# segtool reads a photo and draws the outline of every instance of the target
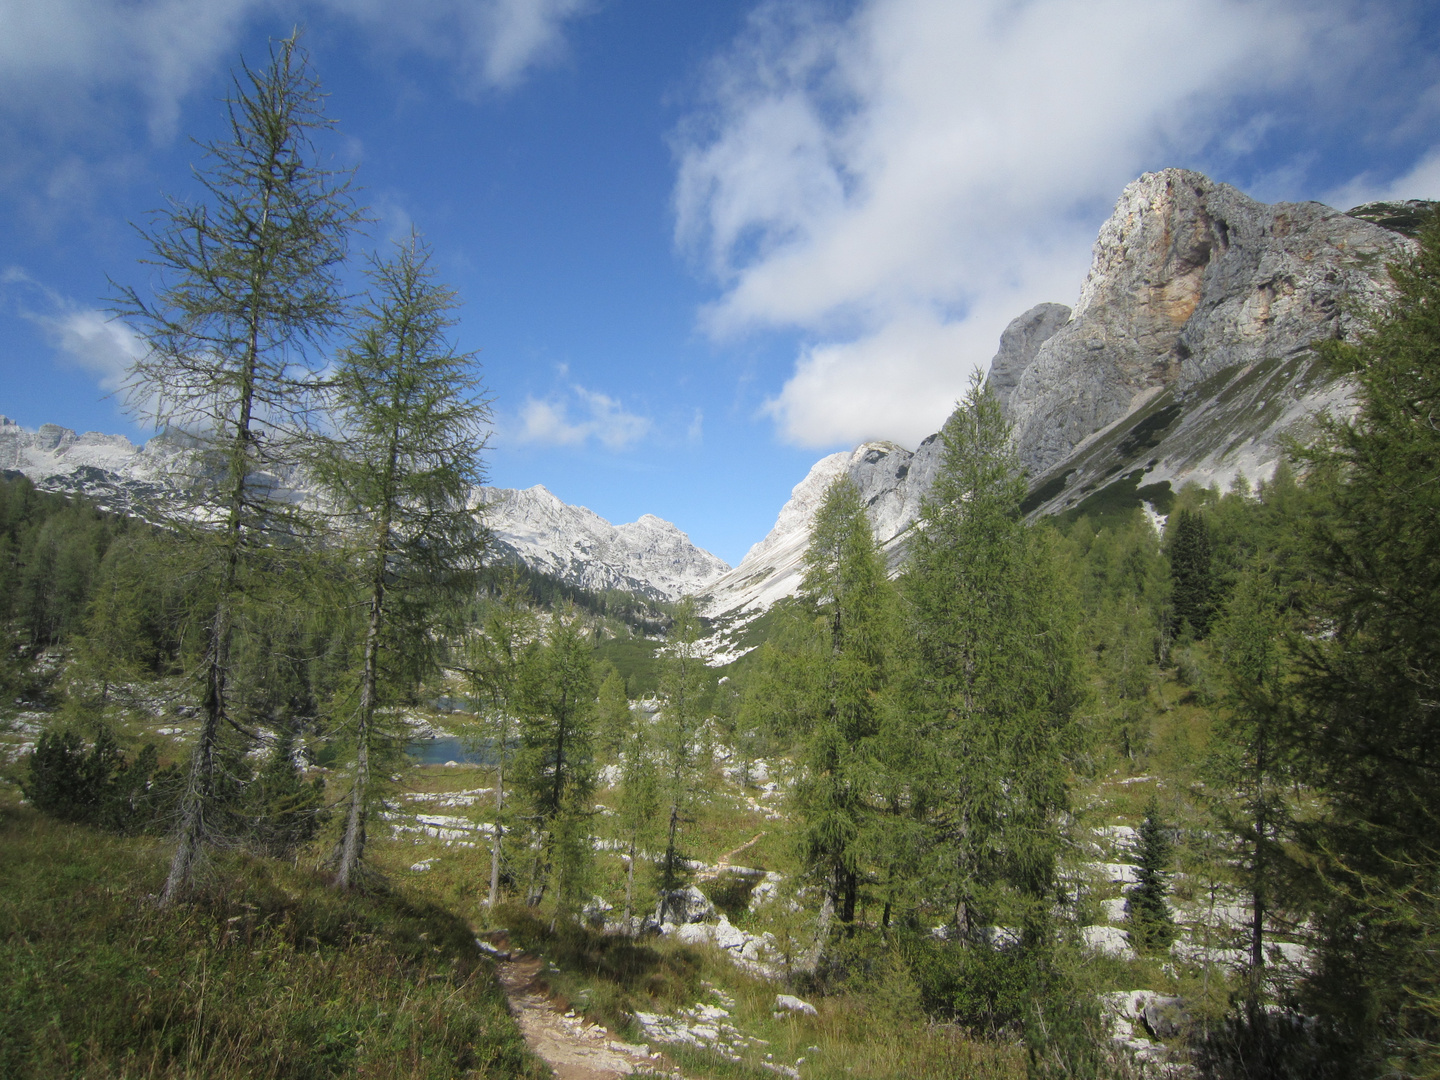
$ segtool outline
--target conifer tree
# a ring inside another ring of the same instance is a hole
[[[428,250],[414,234],[387,260],[371,259],[372,294],[339,361],[333,385],[337,436],[317,464],[328,491],[339,509],[360,570],[358,590],[367,617],[353,722],[357,760],[334,884],[344,889],[354,884],[364,855],[376,714],[387,679],[413,683],[434,665],[446,639],[447,615],[452,622],[473,591],[486,536],[469,501],[482,480],[488,409],[474,371],[474,356],[457,353],[448,338],[458,303],[453,293],[435,283]]]
[[[796,801],[805,822],[802,849],[807,866],[821,881],[827,896],[827,912],[833,905],[846,925],[853,924],[860,884],[866,871],[862,851],[876,845],[874,804],[884,697],[889,688],[898,614],[895,596],[856,486],[844,475],[831,484],[812,525],[801,594],[813,607],[819,646],[810,653],[817,670],[806,682],[813,694],[800,721],[806,731],[804,780],[797,786]]]
[[[1026,489],[998,400],[977,377],[943,429],[944,454],[914,542],[908,584],[919,650],[916,693],[924,724],[914,743],[930,756],[919,767],[925,775],[925,801],[934,808],[931,864],[937,890],[949,896],[956,930],[963,939],[971,939],[1005,893],[1022,906],[1019,915],[1041,932],[1059,846],[1058,817],[1067,804],[1065,760],[1077,734],[1072,719],[1080,694],[1073,600],[1056,573],[1057,556],[1046,533],[1026,527],[1019,508]]]
[[[709,744],[705,736],[702,697],[706,682],[706,668],[699,650],[700,624],[693,598],[686,597],[678,604],[670,633],[660,684],[664,703],[653,732],[660,764],[661,806],[666,816],[666,846],[660,870],[662,906],[684,879],[684,861],[680,848],[681,829],[696,798],[696,781],[709,763]]]
[[[1383,1066],[1403,1075],[1435,1075],[1440,1069],[1440,901],[1440,843],[1436,842],[1440,786],[1440,632],[1440,482],[1440,238],[1440,223],[1433,216],[1419,233],[1416,252],[1390,268],[1394,292],[1359,341],[1328,345],[1330,360],[1358,384],[1360,409],[1353,421],[1332,423],[1325,441],[1306,456],[1313,484],[1321,483],[1334,503],[1317,524],[1311,568],[1318,587],[1311,633],[1299,640],[1299,715],[1293,729],[1310,780],[1325,798],[1324,826],[1308,834],[1307,847],[1319,863],[1325,888],[1320,972],[1312,984],[1317,1005],[1348,1024],[1378,1072]]]
[[[1205,520],[1200,513],[1185,508],[1175,513],[1167,548],[1171,566],[1173,615],[1177,629],[1188,626],[1196,638],[1203,638],[1207,633],[1214,608],[1215,591],[1210,532]]]
[[[1138,883],[1128,894],[1125,905],[1131,940],[1141,952],[1164,951],[1173,941],[1176,933],[1172,914],[1166,899],[1173,846],[1166,828],[1160,819],[1158,805],[1152,797],[1139,830]]]
[[[633,931],[634,889],[635,870],[641,842],[651,828],[658,808],[660,795],[652,736],[645,725],[633,720],[620,741],[619,757],[621,770],[616,810],[620,828],[626,844],[626,887],[623,917],[627,935]]]
[[[187,540],[181,574],[189,576],[207,637],[198,673],[204,711],[180,812],[177,847],[161,900],[170,903],[187,887],[208,841],[222,728],[236,721],[230,706],[230,653],[237,622],[265,591],[283,581],[303,525],[275,482],[292,468],[313,397],[315,346],[322,343],[344,312],[336,275],[360,215],[348,193],[349,178],[320,166],[312,140],[329,128],[321,92],[295,36],[274,45],[264,70],[242,69],[228,104],[228,134],[204,147],[205,161],[197,173],[206,198],[194,204],[173,200],[142,233],[163,283],[152,301],[130,288],[121,289],[117,309],[141,331],[149,349],[129,373],[132,405],[160,426],[188,433],[195,447],[181,486],[193,504],[167,514],[167,533]]]
[[[1225,687],[1208,770],[1222,789],[1238,797],[1216,803],[1217,817],[1239,844],[1241,881],[1250,899],[1248,1005],[1258,1008],[1265,954],[1266,924],[1282,895],[1287,861],[1282,847],[1290,832],[1291,814],[1286,792],[1294,778],[1284,737],[1285,657],[1282,649],[1288,622],[1280,609],[1277,592],[1262,567],[1251,567],[1238,580],[1211,637]]]
[[[550,886],[555,885],[556,915],[573,914],[589,858],[588,842],[578,843],[590,813],[590,800],[594,785],[593,730],[596,689],[594,684],[591,649],[573,609],[555,612],[542,641],[530,643],[520,672],[520,699],[523,705],[520,753],[517,762],[517,790],[523,793],[536,835],[535,859],[531,867],[528,903],[538,906]]]
[[[601,751],[609,758],[619,754],[633,725],[629,701],[624,680],[612,665],[601,680],[597,708],[597,726]]]
[[[534,613],[527,602],[519,567],[512,564],[501,586],[498,602],[488,616],[482,632],[471,639],[468,675],[481,718],[478,736],[489,748],[495,761],[495,820],[492,833],[490,877],[486,905],[491,910],[498,901],[503,855],[503,844],[509,821],[506,811],[506,779],[522,701],[522,672],[527,649],[537,637]]]

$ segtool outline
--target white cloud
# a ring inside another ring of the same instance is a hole
[[[145,353],[145,344],[127,325],[101,310],[82,308],[34,278],[21,268],[12,266],[0,273],[0,284],[11,294],[20,294],[15,307],[21,316],[39,328],[65,361],[76,365],[94,376],[98,385],[107,392],[115,392],[123,387],[130,366]]]
[[[813,339],[799,354],[793,376],[766,407],[786,441],[819,448],[876,436],[912,440],[938,428],[974,367],[988,363],[1006,321],[1040,300],[1074,301],[1099,219],[1126,183],[1146,168],[1171,164],[1175,146],[1226,154],[1249,153],[1276,119],[1232,115],[1242,95],[1318,80],[1364,54],[1363,36],[1352,37],[1348,55],[1317,66],[1312,55],[1345,15],[1283,0],[864,0],[851,16],[828,19],[810,7],[772,2],[759,8],[742,40],[716,62],[710,105],[680,129],[675,202],[677,243],[703,260],[723,288],[700,319],[718,337],[766,327],[795,328]]]
[[[595,9],[597,0],[374,0],[320,0],[327,8],[355,18],[374,32],[378,41],[395,43],[452,61],[461,84],[468,92],[515,86],[533,66],[554,59],[563,49],[565,24]]]
[[[267,0],[0,0],[0,130],[18,152],[43,135],[62,147],[73,143],[75,132],[85,132],[88,144],[111,153],[138,101],[152,141],[173,139],[182,101],[217,69],[235,67],[245,26],[261,19],[271,32],[282,34],[311,14],[329,11],[362,24],[379,47],[418,50],[448,62],[466,92],[514,86],[535,65],[552,58],[562,46],[565,24],[593,8],[592,0],[317,0],[286,6]],[[250,64],[264,63],[251,49]],[[48,172],[52,161],[34,166]]]
[[[612,451],[622,450],[643,438],[651,429],[651,420],[625,410],[619,401],[607,395],[572,384],[565,396],[553,396],[547,399],[527,398],[519,413],[519,427],[510,435],[516,443],[552,446],[580,446],[594,439]],[[571,417],[572,403],[582,415],[577,420]]]
[[[1440,200],[1440,146],[1435,146],[1426,152],[1408,171],[1393,179],[1386,181],[1372,172],[1365,172],[1325,196],[1324,201],[1339,208],[1348,209],[1368,202],[1419,199]]]

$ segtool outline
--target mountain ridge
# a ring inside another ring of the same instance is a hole
[[[482,488],[472,495],[473,505],[486,507],[486,523],[494,536],[494,553],[519,559],[532,569],[593,592],[620,589],[654,601],[670,602],[700,590],[730,569],[727,563],[694,544],[678,526],[648,513],[633,522],[614,525],[589,509],[566,504],[541,485],[525,490]],[[49,423],[32,432],[0,415],[0,473],[25,475],[43,489],[85,495],[106,509],[130,513],[165,492],[167,474],[184,450],[182,439],[162,434],[139,446],[120,435],[76,431]],[[287,485],[307,495],[302,481],[288,476]]]

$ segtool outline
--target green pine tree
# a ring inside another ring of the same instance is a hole
[[[345,889],[355,882],[363,859],[371,789],[371,757],[376,715],[387,680],[411,685],[435,666],[464,603],[473,594],[486,537],[470,499],[481,482],[488,413],[471,355],[457,353],[446,335],[455,324],[456,296],[435,282],[428,251],[414,234],[387,261],[371,260],[372,295],[339,362],[333,384],[337,434],[315,465],[340,513],[359,571],[355,588],[366,615],[353,727],[357,758],[334,884]]]
[[[682,829],[700,795],[697,782],[709,765],[711,750],[704,723],[703,698],[709,677],[698,646],[701,627],[694,600],[686,596],[677,606],[665,653],[661,680],[662,708],[654,726],[654,742],[660,764],[661,807],[666,816],[666,843],[660,869],[661,900],[683,884],[687,872],[681,846]]]
[[[1168,539],[1167,550],[1171,566],[1173,616],[1177,633],[1187,626],[1195,638],[1203,638],[1208,631],[1215,604],[1215,586],[1210,531],[1203,515],[1188,509],[1180,509],[1167,524]]]
[[[1158,805],[1152,798],[1140,827],[1137,857],[1139,882],[1129,891],[1125,906],[1131,940],[1140,952],[1162,952],[1170,947],[1176,935],[1172,912],[1167,901],[1168,886],[1173,845],[1167,829],[1160,819]]]
[[[596,694],[591,648],[578,617],[572,609],[554,612],[543,640],[530,643],[520,672],[519,699],[523,709],[514,789],[523,796],[535,838],[527,902],[536,907],[553,886],[556,918],[577,914],[586,868],[590,855],[589,845],[575,842],[591,812],[591,796],[594,788],[593,727]]]
[[[227,136],[204,146],[205,162],[196,173],[206,197],[195,204],[174,200],[143,233],[162,284],[153,301],[122,287],[117,307],[144,336],[148,351],[131,369],[129,385],[133,407],[163,427],[186,433],[194,452],[183,459],[180,489],[190,495],[194,505],[166,508],[167,534],[184,542],[174,574],[189,576],[197,620],[206,627],[203,662],[197,668],[204,711],[180,813],[178,843],[161,899],[169,904],[187,888],[211,834],[222,728],[236,721],[230,706],[231,650],[238,627],[263,596],[281,595],[303,541],[304,522],[269,477],[286,474],[297,460],[321,358],[316,350],[344,314],[336,275],[360,215],[348,193],[349,176],[323,167],[312,141],[331,126],[322,111],[323,96],[294,35],[272,47],[269,65],[259,71],[243,68],[227,106]]]
[[[487,909],[493,909],[498,901],[502,869],[504,837],[511,824],[507,809],[507,772],[517,734],[518,717],[522,709],[522,675],[528,648],[537,637],[537,626],[518,566],[512,564],[502,581],[499,599],[487,617],[482,632],[470,639],[468,675],[479,717],[473,737],[490,751],[495,763],[495,820],[493,825]]]
[[[1059,574],[1059,555],[1050,531],[1027,528],[1019,508],[1027,488],[1010,442],[1010,429],[994,396],[977,378],[942,431],[945,451],[914,542],[908,586],[918,644],[916,702],[923,726],[914,738],[925,803],[932,807],[931,896],[948,895],[957,934],[968,941],[1007,903],[1020,909],[1010,913],[1043,937],[1055,886],[1055,864],[1060,845],[1059,819],[1068,804],[1066,760],[1076,744],[1075,714],[1081,691],[1074,599]]]
[[[811,606],[816,643],[805,653],[815,669],[807,681],[806,715],[794,719],[806,733],[803,780],[796,786],[795,801],[804,821],[801,846],[807,870],[823,885],[827,913],[833,908],[847,927],[854,922],[861,883],[870,871],[864,851],[879,844],[876,795],[880,738],[897,642],[898,601],[856,487],[846,475],[831,484],[812,524],[800,596]]]
[[[1331,424],[1325,441],[1305,457],[1312,479],[1333,500],[1329,513],[1318,519],[1311,567],[1317,592],[1308,633],[1297,641],[1299,714],[1294,728],[1307,778],[1324,800],[1324,823],[1306,836],[1324,888],[1321,965],[1312,985],[1315,1006],[1347,1025],[1368,1058],[1367,1071],[1432,1076],[1440,1072],[1440,860],[1436,808],[1440,806],[1440,632],[1440,424],[1440,222],[1433,217],[1420,231],[1417,251],[1391,268],[1393,294],[1358,341],[1328,345],[1329,358],[1358,384],[1360,410],[1353,420]]]

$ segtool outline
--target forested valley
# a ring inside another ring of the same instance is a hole
[[[337,278],[362,215],[343,176],[312,164],[307,141],[325,130],[320,93],[293,38],[237,81],[230,140],[209,146],[208,212],[177,202],[148,234],[167,285],[155,298],[123,289],[117,304],[151,346],[132,374],[138,403],[198,442],[163,499],[128,517],[8,476],[0,487],[0,716],[9,753],[0,794],[0,1072],[13,1076],[544,1076],[507,1009],[502,983],[522,968],[548,1016],[642,1075],[766,1077],[1440,1077],[1440,728],[1440,427],[1440,224],[1431,221],[1363,338],[1322,350],[1358,387],[1355,418],[1327,422],[1268,476],[1221,491],[1189,486],[1158,503],[1029,521],[1010,428],[994,395],[978,378],[943,429],[945,457],[897,575],[888,571],[854,486],[838,480],[813,521],[802,589],[757,623],[759,646],[725,667],[710,667],[699,607],[588,593],[490,555],[479,506],[488,404],[473,359],[450,346],[456,300],[436,279],[418,235],[367,261],[365,299],[344,302]],[[313,498],[292,499],[275,478],[309,476]],[[442,763],[417,753],[438,740],[457,749]]]

